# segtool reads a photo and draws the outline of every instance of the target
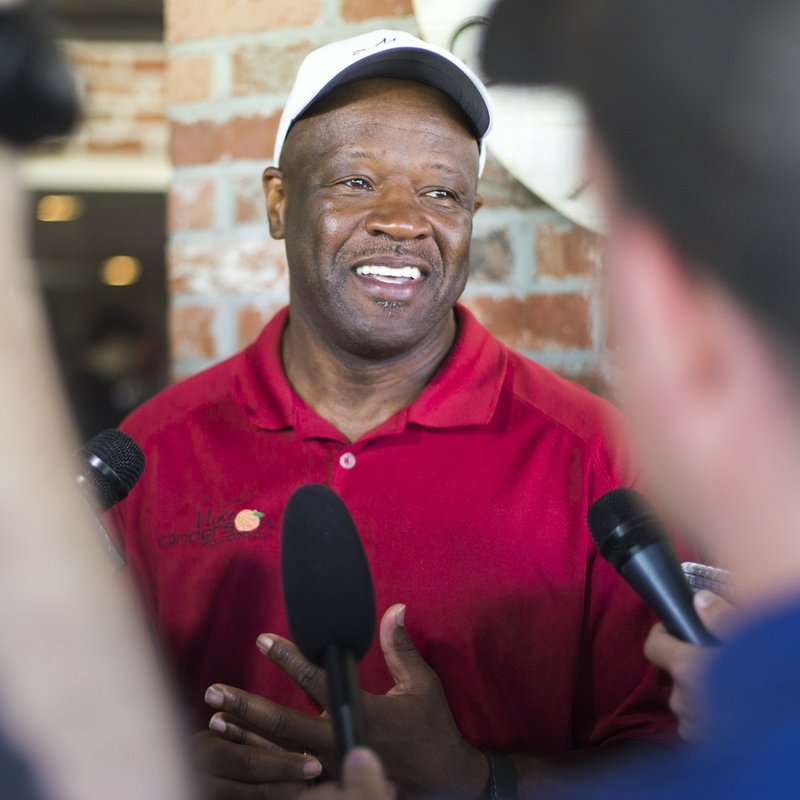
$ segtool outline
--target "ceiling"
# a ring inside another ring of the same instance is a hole
[[[70,38],[117,40],[160,40],[163,35],[163,0],[47,0],[47,4],[56,22],[59,35]]]

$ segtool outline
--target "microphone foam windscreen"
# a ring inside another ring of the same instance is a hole
[[[86,445],[78,451],[80,474],[93,489],[102,510],[109,508],[127,496],[142,474],[145,464],[144,454],[136,442],[128,435],[117,429],[110,429],[101,432],[92,437]]]
[[[375,605],[372,581],[368,563],[353,520],[342,499],[329,487],[319,484],[310,484],[297,489],[290,499],[285,512],[282,534],[282,566],[285,600],[290,629],[295,642],[303,654],[315,664],[322,665],[326,646],[333,643],[346,646],[358,660],[365,654],[372,640],[375,624]]]
[[[602,556],[616,568],[620,567],[633,553],[642,548],[667,538],[661,522],[656,515],[654,509],[642,495],[630,488],[618,488],[603,495],[592,504],[588,512],[588,525],[593,538]]]

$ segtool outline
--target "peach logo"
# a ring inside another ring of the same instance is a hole
[[[259,527],[261,519],[265,516],[263,513],[253,509],[243,509],[237,513],[234,519],[234,525],[237,531],[244,532],[254,531]]]

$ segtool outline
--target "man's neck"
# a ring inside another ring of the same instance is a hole
[[[351,441],[356,440],[406,407],[420,394],[449,353],[456,336],[455,314],[453,313],[441,330],[410,352],[381,359],[363,357],[346,352],[320,340],[303,321],[291,318],[283,334],[281,346],[282,359],[287,378],[299,396],[323,418],[332,424]]]

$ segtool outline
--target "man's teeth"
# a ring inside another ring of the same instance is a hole
[[[357,267],[356,272],[359,276],[371,276],[381,278],[417,280],[421,278],[421,271],[415,267],[392,268],[387,266],[379,265],[367,265]]]

